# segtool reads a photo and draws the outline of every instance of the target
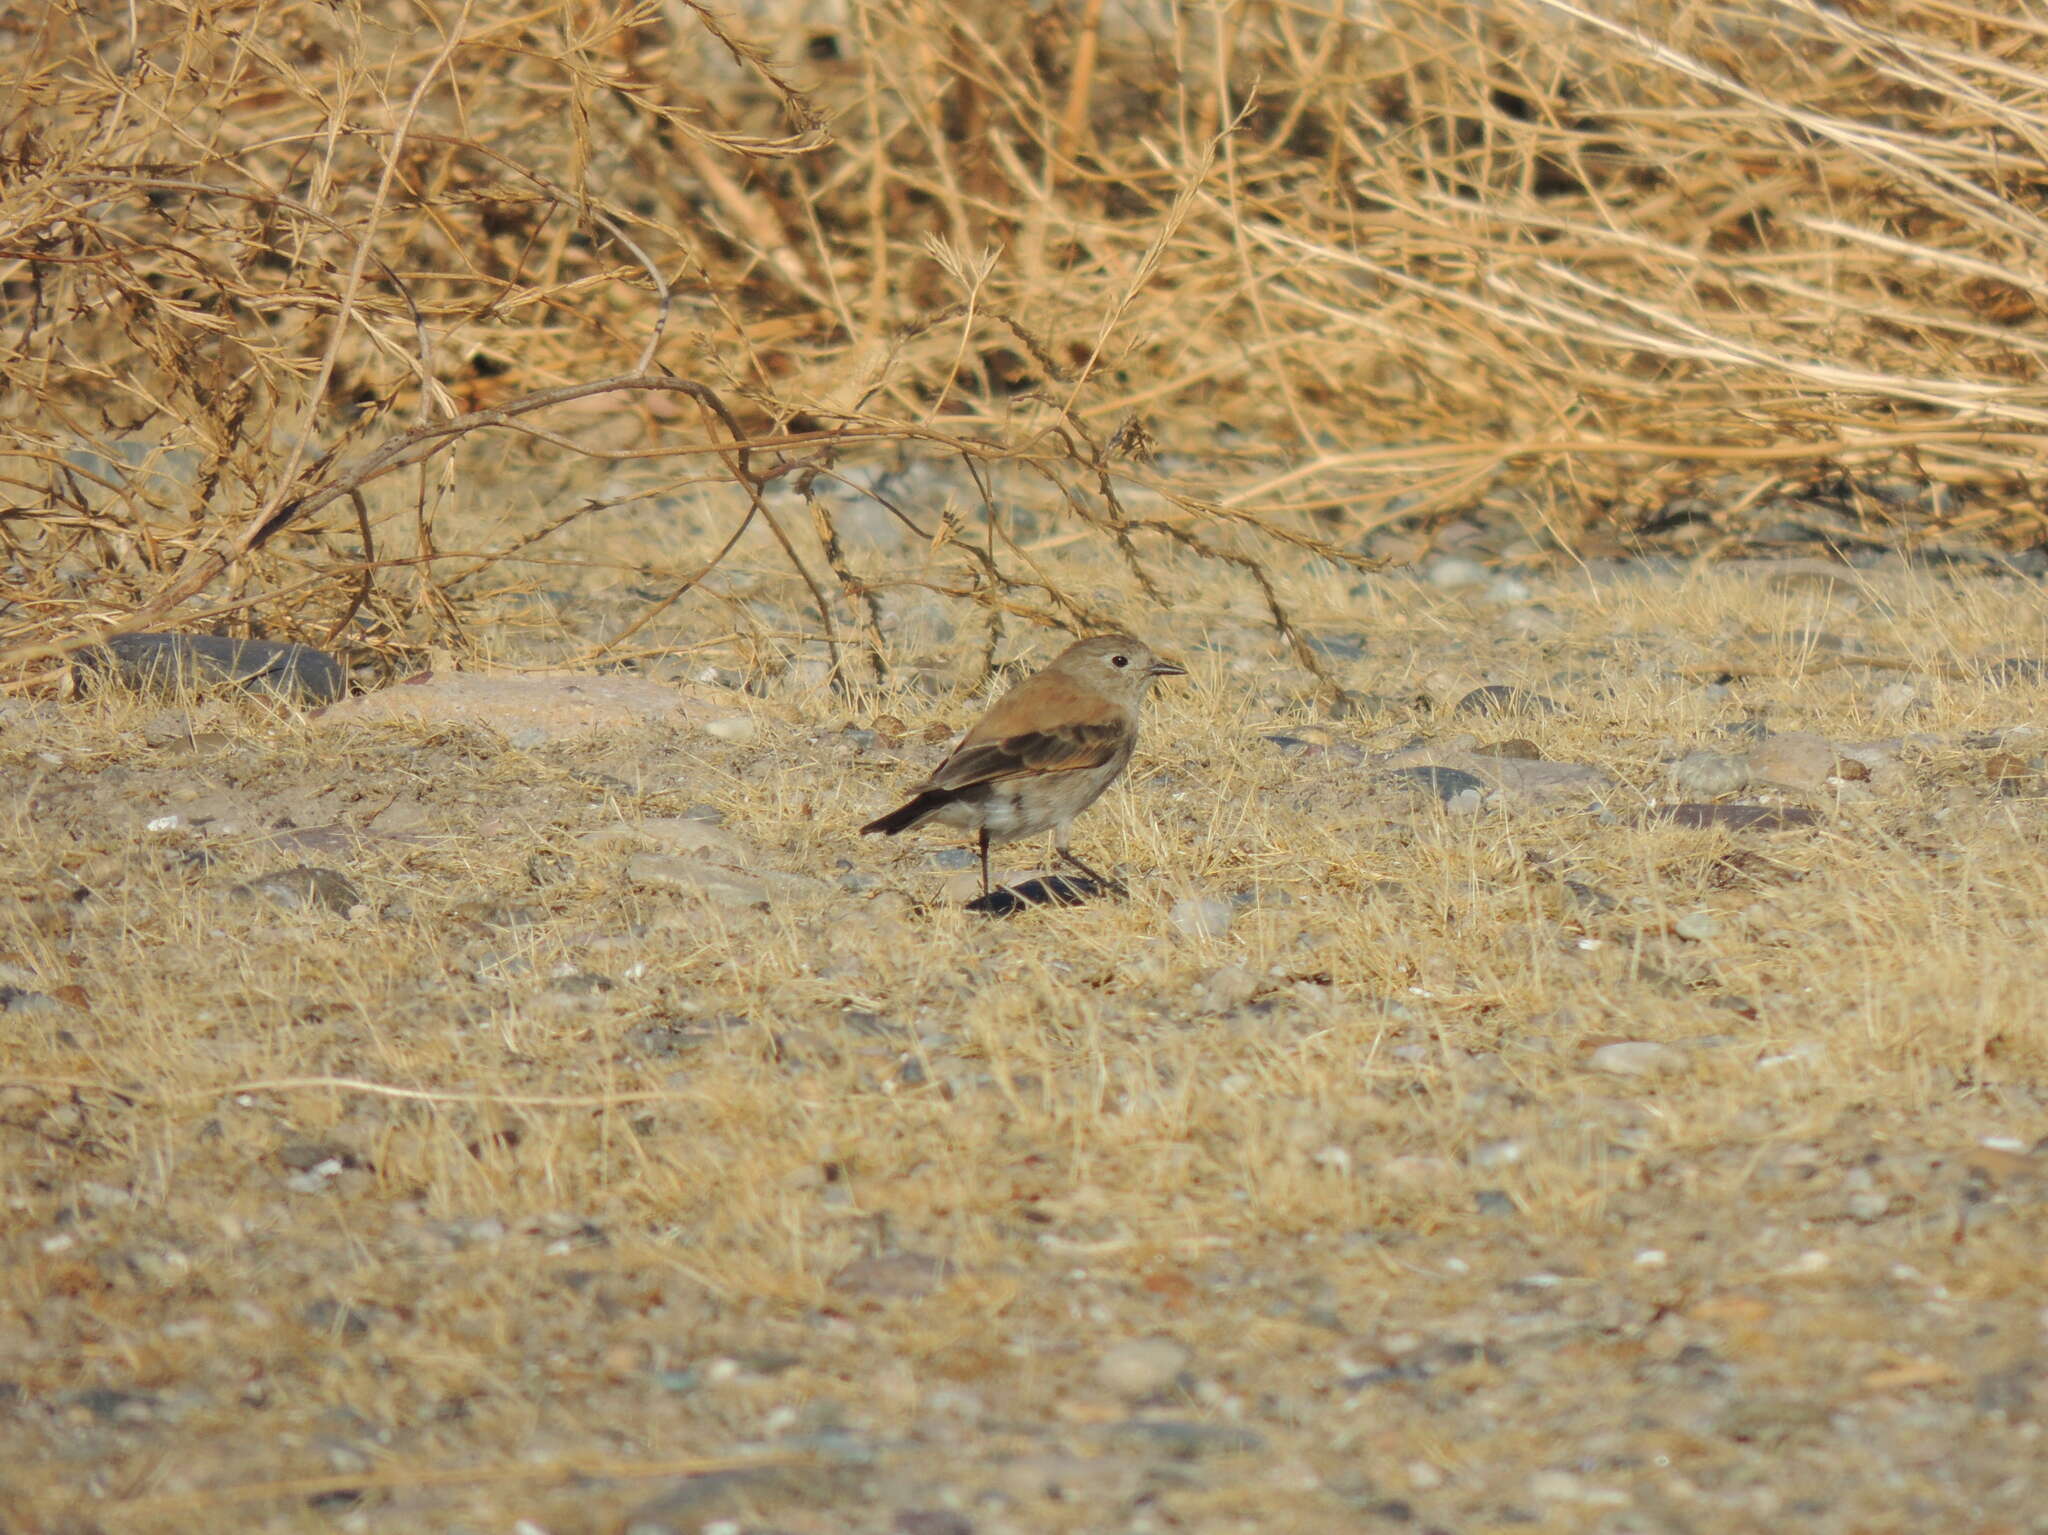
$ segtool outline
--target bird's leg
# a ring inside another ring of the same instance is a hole
[[[985,900],[990,894],[990,838],[988,830],[984,829],[979,832],[979,847],[981,878],[981,893]]]
[[[1121,882],[1098,873],[1071,851],[1065,829],[1061,828],[1055,839],[1055,850],[1059,858],[1074,867],[1101,889],[1109,891],[1120,897],[1127,897],[1129,892]]]

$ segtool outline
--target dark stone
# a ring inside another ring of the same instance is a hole
[[[1973,1396],[1978,1412],[2000,1414],[2015,1420],[2034,1416],[2039,1399],[2035,1387],[2041,1388],[2041,1395],[2048,1396],[2048,1369],[2037,1360],[2022,1360],[2005,1369],[1980,1375],[1974,1383]]]
[[[1341,662],[1357,661],[1366,657],[1369,643],[1364,635],[1353,633],[1337,635],[1303,635],[1303,641],[1308,647],[1324,658]]]
[[[1419,766],[1393,769],[1385,776],[1406,786],[1424,790],[1447,802],[1468,790],[1484,795],[1488,788],[1486,782],[1474,774],[1459,769],[1435,766]]]
[[[2048,680],[2048,659],[2036,657],[2007,657],[1985,666],[1983,674],[1986,681],[2002,686],[2024,683],[2040,683]]]
[[[1566,713],[1564,706],[1546,696],[1508,685],[1491,684],[1476,688],[1460,698],[1453,711],[1455,715],[1499,716],[1513,714],[1556,715]]]
[[[1771,732],[1764,719],[1752,716],[1741,721],[1725,724],[1716,728],[1715,734],[1727,739],[1754,742],[1761,742],[1770,736]]]
[[[361,892],[344,874],[328,868],[301,865],[272,873],[234,887],[230,893],[241,898],[263,898],[289,910],[322,909],[345,916],[364,900]]]
[[[1241,1428],[1184,1420],[1154,1419],[1134,1419],[1112,1426],[1107,1432],[1111,1438],[1161,1450],[1176,1460],[1191,1460],[1214,1454],[1258,1453],[1266,1447],[1262,1435]]]
[[[118,636],[79,654],[80,670],[102,674],[136,690],[149,692],[195,690],[225,687],[306,704],[327,704],[342,698],[347,690],[347,672],[336,656],[307,646],[202,635],[141,633]]]
[[[974,1525],[968,1518],[954,1512],[939,1510],[908,1510],[897,1513],[892,1523],[893,1535],[974,1535]]]
[[[71,1405],[83,1408],[99,1422],[138,1421],[148,1417],[154,1405],[155,1398],[147,1393],[137,1393],[109,1387],[91,1387],[73,1393],[65,1400]]]

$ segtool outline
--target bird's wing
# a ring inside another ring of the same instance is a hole
[[[1102,766],[1128,747],[1131,725],[1123,710],[1091,690],[1078,689],[1063,678],[1040,674],[1001,698],[924,784],[925,789],[956,790],[976,784]]]

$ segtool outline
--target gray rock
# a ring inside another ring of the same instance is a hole
[[[772,902],[772,890],[764,879],[694,857],[670,854],[639,854],[628,859],[625,873],[631,882],[700,896],[713,904],[729,908],[765,908]]]
[[[1517,575],[1504,573],[1494,578],[1487,586],[1486,598],[1491,602],[1503,605],[1512,605],[1527,601],[1533,594],[1529,585]]]
[[[1326,659],[1341,662],[1362,660],[1368,652],[1368,641],[1364,635],[1353,633],[1328,635],[1303,635],[1303,641],[1313,650]]]
[[[1482,800],[1488,786],[1485,781],[1472,773],[1454,768],[1434,766],[1416,766],[1393,769],[1384,776],[1401,785],[1430,793],[1447,804],[1461,796],[1469,794]]]
[[[1233,910],[1228,902],[1212,898],[1190,898],[1175,902],[1169,913],[1169,922],[1176,932],[1186,938],[1221,938],[1229,932]]]
[[[525,867],[528,878],[534,885],[543,887],[561,884],[573,878],[577,868],[575,859],[567,854],[544,852],[536,852],[527,859]]]
[[[880,1300],[922,1299],[955,1277],[956,1266],[948,1260],[921,1253],[904,1252],[866,1257],[851,1261],[832,1278],[831,1285],[834,1290],[847,1295]]]
[[[1210,974],[1202,984],[1201,989],[1206,1005],[1220,1012],[1230,1012],[1248,1003],[1256,993],[1260,983],[1258,977],[1242,965],[1228,965],[1220,968]]]
[[[347,672],[334,656],[307,646],[202,635],[138,633],[115,637],[97,648],[78,653],[80,674],[107,676],[141,692],[235,690],[307,704],[325,704],[341,698],[347,690]]]
[[[1592,1069],[1620,1076],[1647,1077],[1667,1074],[1683,1070],[1688,1063],[1685,1053],[1669,1045],[1649,1041],[1621,1041],[1604,1045],[1593,1051],[1587,1062]]]
[[[1739,791],[1750,783],[1751,772],[1748,762],[1743,758],[1702,750],[1688,753],[1669,766],[1667,782],[1677,793],[1712,800]]]
[[[1432,585],[1442,589],[1453,589],[1483,585],[1489,580],[1489,573],[1485,566],[1475,560],[1455,555],[1445,555],[1431,561],[1427,569],[1427,579]]]
[[[1996,686],[2008,686],[2022,684],[2037,684],[2048,680],[2048,658],[2030,657],[2008,657],[1992,662],[1985,667],[1982,674],[1986,681]]]
[[[1718,936],[1721,930],[1719,921],[1710,912],[1694,911],[1681,916],[1673,925],[1673,932],[1680,938],[1695,942],[1703,942]]]
[[[1667,821],[1677,826],[1696,829],[1719,828],[1737,832],[1753,831],[1766,832],[1812,828],[1824,823],[1816,811],[1802,807],[1775,807],[1747,804],[1680,803],[1658,807],[1650,813],[1649,820]]]
[[[1567,712],[1561,703],[1535,692],[1503,684],[1488,684],[1471,690],[1459,699],[1453,710],[1454,715],[1491,717],[1513,714],[1525,714],[1543,716],[1559,715]]]
[[[1113,1441],[1162,1451],[1177,1460],[1192,1460],[1211,1455],[1259,1453],[1265,1449],[1266,1441],[1261,1435],[1246,1429],[1194,1421],[1152,1419],[1134,1419],[1107,1429],[1107,1436]]]
[[[1812,791],[1823,788],[1836,769],[1837,753],[1833,743],[1815,733],[1790,732],[1772,736],[1753,747],[1746,755],[1745,762],[1753,780],[1795,790]]]
[[[1584,799],[1612,786],[1612,777],[1603,770],[1584,763],[1503,757],[1493,760],[1485,769],[1504,792],[1513,797],[1538,800]]]
[[[1364,760],[1362,751],[1351,743],[1333,739],[1316,739],[1309,736],[1289,733],[1267,734],[1262,738],[1288,755],[1309,758],[1326,755],[1345,762],[1354,763]],[[1347,695],[1347,697],[1360,697],[1368,695]]]
[[[960,1514],[944,1510],[905,1510],[897,1513],[891,1526],[892,1535],[975,1535],[975,1527],[971,1520]]]
[[[345,916],[365,901],[362,893],[346,876],[335,870],[316,866],[297,866],[269,874],[233,887],[229,894],[242,899],[263,899],[290,910],[321,909]]]

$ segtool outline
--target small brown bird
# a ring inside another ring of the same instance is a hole
[[[1128,764],[1137,739],[1140,705],[1155,678],[1187,674],[1183,666],[1155,657],[1145,644],[1123,633],[1081,640],[998,699],[932,775],[920,785],[904,805],[864,826],[861,832],[894,835],[930,820],[978,833],[983,895],[989,894],[989,848],[1051,830],[1058,857],[1104,888],[1120,888],[1071,853],[1070,823],[1108,788]]]

